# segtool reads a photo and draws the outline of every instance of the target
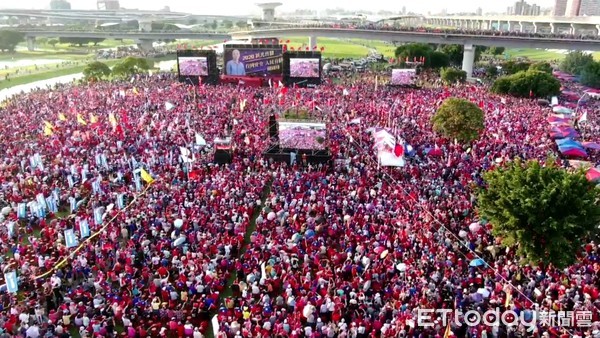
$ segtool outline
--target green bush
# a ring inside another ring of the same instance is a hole
[[[561,63],[560,65],[560,69],[565,72],[575,75],[580,75],[583,71],[585,67],[589,64],[594,62],[592,54],[588,54],[581,51],[574,51],[569,53]]]
[[[467,75],[465,71],[453,68],[443,68],[441,71],[440,76],[441,74],[441,79],[446,83],[450,84],[458,82],[463,83],[466,81]]]
[[[581,74],[581,80],[580,78],[581,83],[587,86],[594,88],[600,88],[600,62],[591,62],[585,66]]]
[[[484,129],[484,113],[478,106],[468,100],[457,98],[449,98],[441,105],[434,116],[432,117],[433,129],[446,137],[457,140],[464,143],[470,142],[478,137],[480,132]]]
[[[545,72],[532,70],[528,71],[522,71],[515,74],[501,77],[494,82],[491,89],[492,92],[500,94],[506,94],[518,97],[529,97],[531,96],[539,98],[547,97],[557,95],[560,93],[560,82],[554,77],[552,75]]]

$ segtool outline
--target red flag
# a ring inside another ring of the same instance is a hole
[[[404,154],[404,150],[403,146],[397,143],[395,146],[394,150],[394,154],[398,157],[400,157]]]
[[[200,178],[200,174],[201,174],[200,170],[193,170],[189,173],[188,177],[190,180],[194,180]]]
[[[310,49],[307,45],[306,50],[306,51],[310,51],[308,50]]]
[[[313,46],[313,50],[316,50],[317,48],[317,46]]]
[[[532,99],[534,96],[534,94],[532,90],[531,89],[529,94]]]
[[[484,102],[482,101],[479,102],[479,106],[482,110],[484,107]]]

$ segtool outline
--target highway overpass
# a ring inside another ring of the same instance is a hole
[[[32,48],[36,37],[74,37],[132,39],[137,41],[142,49],[151,46],[153,41],[169,39],[191,39],[222,40],[229,39],[242,40],[256,38],[285,37],[308,37],[308,46],[317,46],[317,39],[320,37],[373,40],[395,42],[413,42],[443,44],[459,44],[464,46],[463,69],[471,76],[474,62],[474,46],[478,45],[487,46],[499,46],[509,48],[531,48],[600,51],[600,40],[570,38],[513,36],[503,35],[478,35],[458,32],[444,33],[407,31],[355,29],[308,27],[285,27],[287,28],[268,29],[234,32],[229,34],[193,32],[102,32],[35,30],[22,30],[28,39],[28,47]]]
[[[535,16],[516,16],[502,15],[500,16],[430,16],[422,18],[422,22],[430,25],[461,28],[466,29],[480,29],[502,31],[510,31],[529,32],[536,33],[540,32],[555,33],[568,33],[574,35],[584,32],[594,32],[600,36],[600,16],[557,17]]]

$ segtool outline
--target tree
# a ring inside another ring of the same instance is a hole
[[[482,110],[476,105],[468,100],[457,98],[450,98],[444,101],[432,118],[433,130],[449,138],[456,139],[461,142],[469,142],[477,138],[479,134],[484,128],[484,115]]]
[[[440,73],[441,77],[441,78],[444,82],[448,84],[452,84],[458,82],[463,83],[466,81],[467,75],[465,71],[454,68],[443,68]]]
[[[48,44],[54,48],[55,48],[55,47],[59,42],[59,40],[54,38],[48,40]]]
[[[88,81],[97,81],[109,76],[111,72],[110,68],[104,63],[97,61],[87,64],[83,71],[84,78]]]
[[[448,55],[442,52],[436,51],[435,51],[430,54],[428,63],[430,68],[435,68],[435,69],[447,67],[450,65],[450,61]]]
[[[576,261],[576,256],[588,235],[595,232],[600,220],[600,205],[596,203],[600,197],[599,189],[592,183],[587,180],[583,172],[570,173],[559,167],[550,159],[544,166],[534,160],[524,163],[519,160],[484,174],[485,187],[478,191],[478,213],[493,225],[493,233],[501,238],[504,246],[516,247],[518,255],[533,263],[548,262],[560,268],[564,267]]]
[[[48,38],[42,37],[38,37],[40,38],[36,38],[36,42],[40,45],[46,45],[48,42],[49,41]]]
[[[236,26],[239,28],[246,28],[247,26],[247,21],[240,20],[236,22]]]
[[[600,88],[600,62],[592,62],[587,64],[583,70],[581,74],[581,80],[580,78],[581,83],[587,86],[594,88]]]
[[[497,75],[498,77],[498,70],[497,66],[493,65],[487,65],[485,68],[486,76],[490,78],[495,78]]]
[[[585,53],[581,51],[573,51],[566,55],[565,59],[560,63],[560,69],[565,72],[575,75],[580,75],[586,65],[593,62],[593,55]]]
[[[224,27],[228,29],[232,28],[233,26],[233,22],[230,20],[226,20],[222,21],[223,28]]]
[[[0,51],[14,52],[15,49],[18,44],[24,41],[25,37],[23,33],[18,32],[9,30],[0,30]]]
[[[491,91],[500,94],[507,94],[518,97],[547,97],[557,95],[560,93],[561,84],[555,77],[550,74],[539,71],[531,70],[526,72],[522,71],[515,74],[501,77],[496,80],[492,86]]]
[[[112,74],[118,77],[127,78],[139,73],[144,73],[151,68],[151,66],[147,59],[141,58],[131,57],[127,57],[118,63],[113,67]]]
[[[516,62],[512,60],[509,60],[502,65],[502,68],[505,74],[510,75],[515,74],[522,71],[526,71],[530,68],[531,64],[532,63],[524,62]]]
[[[412,61],[415,59],[420,60],[423,56],[427,63],[433,50],[429,45],[421,43],[411,43],[409,44],[405,44],[397,47],[395,52],[395,56],[399,59],[402,64],[407,60]]]
[[[211,25],[210,23],[210,28],[214,29],[212,30],[217,29],[218,25],[217,21],[212,21]]]
[[[104,38],[97,38],[75,37],[60,37],[59,39],[59,43],[67,44],[76,45],[80,46],[87,45],[90,43],[93,43],[95,45],[105,40]]]
[[[495,55],[502,55],[505,51],[505,47],[490,47],[488,50],[490,54]]]
[[[553,70],[550,64],[546,62],[538,62],[540,63],[535,63],[530,65],[529,68],[529,70],[533,70],[545,72],[551,74],[553,73]]]

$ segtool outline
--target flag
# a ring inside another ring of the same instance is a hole
[[[103,221],[103,211],[101,207],[96,207],[93,212],[94,218],[94,223],[97,225],[102,225]]]
[[[92,114],[94,113],[90,113],[89,116],[90,120],[90,124],[91,122],[92,124],[97,122],[98,120],[96,116],[94,115]]]
[[[375,76],[375,91],[377,91],[378,87],[378,76]]]
[[[173,104],[169,102],[165,102],[165,109],[168,111],[173,110],[171,109],[175,108],[175,104],[174,106]]]
[[[66,116],[62,113],[58,113],[60,114],[58,116],[60,121],[67,121],[67,120]]]
[[[77,121],[78,123],[83,125],[87,125],[86,121],[82,118],[81,114],[77,114]]]
[[[278,87],[284,87],[283,83],[279,80],[278,83]]]
[[[394,154],[398,157],[399,157],[403,156],[404,152],[404,150],[403,146],[398,143],[396,143],[394,150]]]
[[[272,88],[273,87],[272,80],[273,79],[269,78],[268,83],[269,87]]]
[[[147,183],[150,184],[154,182],[154,178],[147,172],[146,172],[142,167],[140,172],[142,180],[143,180]]]
[[[112,127],[115,128],[117,124],[117,121],[114,114],[112,113],[110,113],[109,116],[109,121]]]
[[[534,94],[532,90],[531,89],[529,94],[532,99],[534,96]]]
[[[137,88],[135,86],[132,91],[133,93],[137,95],[138,93],[139,95],[139,92]]]
[[[452,333],[450,323],[448,323],[444,334],[444,338],[449,338]]]
[[[505,307],[508,308],[512,300],[512,294],[510,291],[508,292],[507,293],[505,304]]]
[[[47,121],[44,121],[44,124],[46,128],[50,128],[51,130],[54,129],[53,125]]]
[[[18,283],[16,273],[15,271],[11,271],[4,274],[4,278],[6,282],[6,288],[8,293],[17,293],[18,289]]]
[[[19,203],[17,209],[17,215],[19,219],[23,219],[27,217],[26,203]]]
[[[580,118],[578,120],[579,123],[582,123],[587,121],[587,112],[588,111],[584,112]]]
[[[349,92],[347,89],[343,89],[343,96],[347,96],[351,94]]]
[[[45,126],[44,129],[44,135],[47,136],[51,136],[53,135],[53,131],[51,127]]]
[[[246,99],[245,99],[241,101],[240,104],[240,112],[243,112],[245,108],[247,101]]]

